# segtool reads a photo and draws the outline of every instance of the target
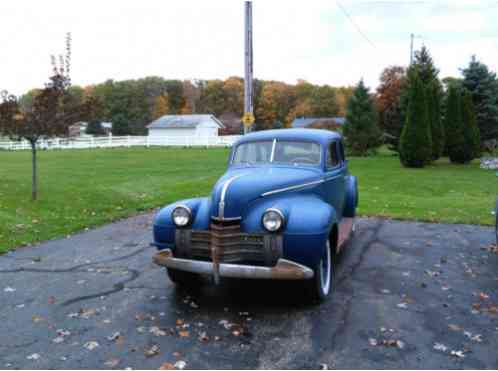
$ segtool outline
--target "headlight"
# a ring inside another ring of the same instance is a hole
[[[182,205],[178,205],[180,206],[175,207],[172,212],[172,218],[176,226],[180,227],[184,227],[188,225],[191,221],[192,217],[191,211],[189,207]]]
[[[283,213],[279,210],[274,208],[270,208],[265,211],[263,215],[262,222],[264,228],[270,232],[275,232],[281,229],[284,223],[284,218]]]

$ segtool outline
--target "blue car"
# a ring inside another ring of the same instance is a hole
[[[233,145],[230,155],[228,169],[215,185],[209,197],[181,200],[163,208],[156,216],[153,227],[154,245],[158,250],[154,257],[154,262],[165,267],[171,280],[180,285],[193,285],[201,275],[211,275],[218,284],[222,278],[268,279],[283,280],[303,280],[309,287],[309,291],[316,299],[323,300],[333,291],[334,260],[354,231],[354,219],[358,202],[357,178],[349,174],[341,135],[332,131],[309,129],[283,129],[256,132],[244,136]]]

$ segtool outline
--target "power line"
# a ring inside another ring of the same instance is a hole
[[[376,48],[376,47],[374,44],[359,27],[354,20],[347,11],[340,3],[338,0],[336,0],[336,3],[341,10],[344,14],[350,21],[356,29],[361,36],[373,47]]]

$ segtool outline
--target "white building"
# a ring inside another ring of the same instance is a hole
[[[149,137],[164,137],[168,136],[183,137],[203,137],[218,136],[218,130],[224,128],[223,124],[213,115],[203,114],[196,114],[192,115],[164,115],[147,126]]]

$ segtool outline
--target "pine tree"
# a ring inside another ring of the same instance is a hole
[[[464,163],[469,162],[472,158],[472,147],[467,145],[465,140],[463,116],[462,111],[462,106],[461,89],[460,89],[454,85],[449,85],[446,101],[446,111],[444,123],[447,145],[447,151],[451,162],[456,163]]]
[[[432,160],[436,160],[440,158],[444,149],[445,137],[444,128],[441,121],[441,86],[437,80],[433,80],[428,86],[426,96],[427,108],[431,131],[432,147]]]
[[[438,79],[439,70],[435,66],[433,60],[427,47],[423,44],[422,48],[414,53],[414,60],[412,66],[418,70],[419,77],[423,84],[426,85],[430,84],[433,81]]]
[[[427,106],[425,95],[425,90],[416,70],[412,70],[409,75],[410,84],[410,89],[408,97],[408,107],[406,117],[406,121],[400,139],[400,160],[403,165],[409,167],[422,167],[429,163],[432,157],[432,149],[431,130],[428,117]]]
[[[463,85],[472,95],[473,102],[476,110],[476,119],[482,141],[498,138],[498,81],[495,73],[489,71],[486,65],[477,60],[473,55],[468,67],[462,70],[463,77]]]
[[[360,80],[347,104],[346,118],[346,122],[343,129],[343,133],[348,147],[353,155],[365,156],[380,145],[380,140],[381,134],[378,125],[378,116],[372,100],[369,94],[369,90],[365,86],[363,80]]]
[[[470,151],[472,159],[480,157],[480,148],[481,146],[480,133],[479,129],[477,125],[475,108],[473,102],[471,93],[465,90],[463,94],[463,98],[462,115],[464,127],[464,137],[466,145],[466,151]]]

